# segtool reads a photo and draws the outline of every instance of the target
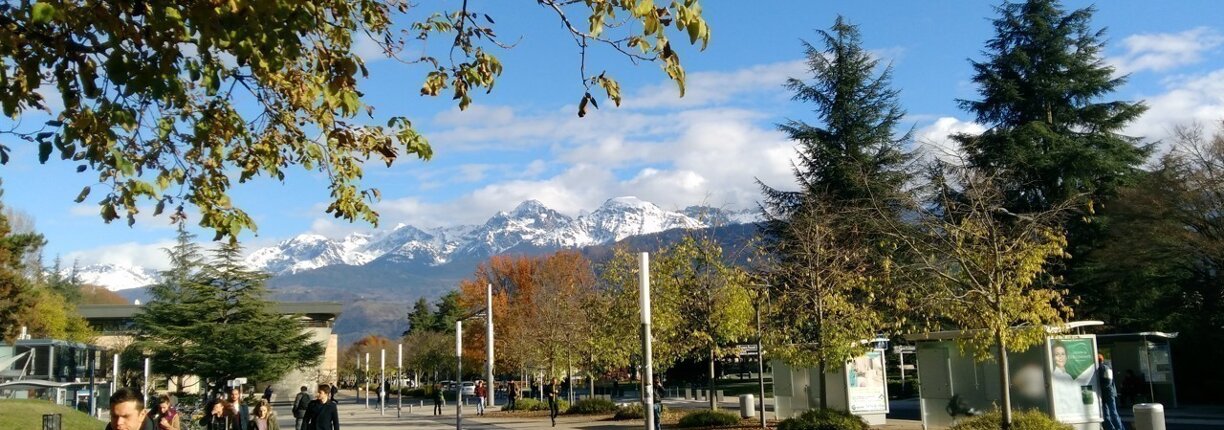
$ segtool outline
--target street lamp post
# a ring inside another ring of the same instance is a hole
[[[758,400],[759,417],[761,428],[767,428],[764,403],[765,397],[765,389],[763,371],[763,345],[762,340],[763,334],[761,316],[761,308],[764,304],[758,296],[756,311],[757,335],[758,380],[760,397]]]
[[[401,418],[403,385],[404,373],[402,369],[403,353],[403,344],[399,343],[397,350],[397,363],[396,367],[397,383],[397,418]]]
[[[640,254],[639,274],[640,286],[640,309],[644,369],[643,392],[643,408],[645,419],[646,430],[654,430],[655,422],[653,399],[653,377],[652,360],[650,294],[649,254],[644,252]]]
[[[456,398],[456,430],[461,430],[462,416],[462,406],[463,400],[462,385],[462,319],[456,321],[456,347],[457,369]]]
[[[365,367],[366,371],[363,375],[361,388],[365,394],[365,408],[369,409],[370,405],[369,398],[369,386],[368,382],[369,378],[370,368],[369,360],[370,356],[369,352],[365,352]]]
[[[485,367],[486,387],[486,407],[494,407],[495,389],[493,372],[494,366],[494,325],[492,303],[492,286],[489,282],[486,289],[486,363]]]
[[[379,386],[379,402],[380,416],[385,416],[385,399],[390,395],[386,391],[385,387],[389,387],[389,385],[386,381],[385,365],[386,353],[385,348],[380,350],[380,378],[378,388]]]

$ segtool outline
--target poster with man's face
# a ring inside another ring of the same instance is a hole
[[[1062,337],[1049,339],[1051,383],[1050,388],[1054,414],[1059,421],[1066,423],[1081,423],[1100,421],[1100,400],[1096,384],[1095,372],[1096,366],[1094,337]]]
[[[887,383],[884,368],[884,353],[880,350],[874,350],[849,361],[846,365],[849,409],[853,413],[876,412],[888,412]]]

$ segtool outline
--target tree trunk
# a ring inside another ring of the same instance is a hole
[[[588,370],[589,392],[589,398],[595,398],[596,393],[595,382],[596,382],[594,373],[589,371]]]
[[[715,358],[715,353],[714,348],[712,345],[709,350],[709,381],[708,385],[709,391],[708,396],[711,410],[717,410],[718,408],[716,396],[715,364],[714,362]]]
[[[995,340],[998,347],[999,354],[1001,394],[1002,413],[1001,426],[1002,430],[1010,430],[1012,421],[1010,387],[1009,364],[1006,347],[1003,341],[1003,334],[1001,329],[996,329],[995,334]]]
[[[819,377],[819,385],[818,390],[820,398],[820,409],[828,409],[827,400],[827,391],[826,380],[827,364],[824,360],[820,360],[818,367]]]

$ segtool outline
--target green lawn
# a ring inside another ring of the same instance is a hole
[[[63,430],[101,430],[105,428],[106,422],[95,419],[86,414],[67,407],[55,405],[45,400],[0,400],[0,430],[25,430],[42,428],[42,415],[58,413],[63,415],[62,420]]]

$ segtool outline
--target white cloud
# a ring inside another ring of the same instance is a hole
[[[1214,30],[1205,26],[1178,33],[1155,33],[1131,35],[1122,40],[1121,44],[1127,51],[1120,56],[1109,58],[1105,61],[1116,68],[1118,74],[1126,74],[1148,70],[1157,71],[1165,71],[1178,67],[1197,63],[1201,61],[1204,53],[1224,43],[1224,37]]]
[[[127,266],[136,266],[156,270],[164,270],[169,268],[169,261],[164,250],[174,245],[174,241],[169,240],[150,243],[127,242],[90,249],[71,252],[65,255],[64,260],[70,264],[75,261],[84,266],[95,264],[113,264]]]
[[[790,61],[756,66],[728,72],[696,72],[686,75],[686,93],[683,98],[679,97],[679,90],[675,83],[669,81],[646,87],[625,98],[622,105],[628,109],[651,108],[700,107],[728,103],[750,94],[755,98],[772,93],[781,97],[787,93],[782,86],[789,77],[803,78],[808,74],[805,62],[801,60]]]
[[[367,64],[387,59],[389,58],[386,52],[379,43],[364,33],[355,33],[353,37],[352,48],[352,52],[363,60]]]
[[[1168,145],[1172,130],[1175,126],[1198,122],[1204,124],[1212,124],[1224,119],[1224,68],[1206,74],[1175,79],[1167,81],[1167,91],[1162,94],[1145,98],[1145,102],[1149,109],[1139,118],[1128,126],[1124,131],[1128,135],[1142,137],[1149,141],[1162,141],[1164,146]]]
[[[914,138],[916,149],[921,152],[921,157],[929,159],[931,157],[950,162],[958,163],[963,160],[964,154],[958,143],[951,139],[951,135],[964,133],[965,134],[982,134],[986,129],[983,125],[970,121],[965,121],[952,117],[940,117],[930,124],[915,131]]]

